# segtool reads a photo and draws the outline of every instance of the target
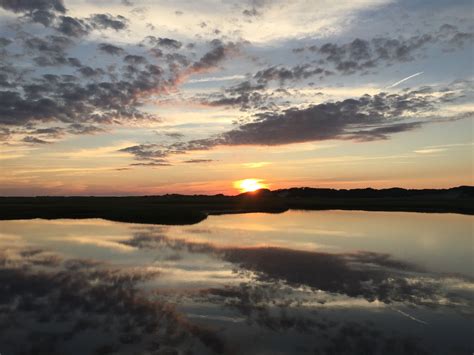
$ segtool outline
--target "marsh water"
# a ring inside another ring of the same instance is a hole
[[[290,211],[280,214],[253,213],[212,216],[195,225],[169,226],[120,223],[96,219],[72,220],[34,220],[0,221],[0,351],[2,355],[19,354],[381,354],[471,354],[473,350],[474,316],[473,217],[465,215],[350,211]]]

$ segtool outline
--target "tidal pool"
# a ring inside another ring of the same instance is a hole
[[[289,211],[281,214],[256,213],[212,216],[198,224],[183,226],[144,225],[112,222],[98,219],[70,220],[34,220],[0,221],[0,354],[386,354],[470,354],[473,350],[474,308],[473,227],[474,217],[454,214],[344,211]]]

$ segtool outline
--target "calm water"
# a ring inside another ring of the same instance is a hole
[[[474,320],[473,217],[453,214],[434,214],[343,211],[290,211],[282,214],[251,214],[212,216],[198,224],[190,226],[167,226],[118,223],[96,219],[80,220],[0,221],[0,354],[208,354],[473,354]]]

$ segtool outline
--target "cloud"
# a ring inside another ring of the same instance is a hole
[[[134,48],[137,49],[131,53],[112,43],[98,42],[95,53],[104,53],[112,56],[105,64],[99,62],[99,66],[83,65],[90,62],[93,51],[88,59],[79,54],[81,59],[71,56],[71,52],[81,49],[81,43],[78,38],[88,35],[91,30],[110,28],[118,30],[124,28],[126,21],[123,17],[113,16],[106,14],[96,14],[86,18],[78,18],[67,16],[57,16],[50,30],[32,35],[25,31],[18,32],[19,43],[24,52],[20,54],[5,49],[4,53],[5,63],[19,63],[23,65],[4,65],[0,67],[0,85],[4,88],[0,92],[2,103],[0,110],[0,125],[17,126],[34,126],[55,122],[71,126],[64,130],[63,134],[91,134],[103,130],[102,125],[121,124],[133,124],[137,122],[159,121],[156,116],[147,112],[144,107],[148,100],[162,94],[167,94],[191,74],[210,71],[238,50],[240,43],[211,41],[211,49],[204,53],[200,59],[193,61],[182,53],[167,53],[158,58],[150,58],[148,48],[143,49],[139,42]],[[166,37],[148,38],[148,43],[163,48],[177,50],[182,47],[182,42]],[[29,136],[38,135],[38,140],[43,140],[40,133],[30,130]],[[7,46],[12,42],[6,38],[2,43]],[[158,64],[150,64],[151,60]]]
[[[119,15],[117,16],[113,16],[109,14],[94,14],[87,18],[78,18],[67,16],[60,16],[58,25],[56,26],[56,30],[67,36],[74,37],[80,37],[88,35],[91,30],[96,29],[98,30],[113,29],[117,31],[125,29],[127,26],[128,20],[124,17]]]
[[[419,149],[414,151],[415,153],[420,154],[430,154],[442,152],[447,150],[444,148],[428,148],[426,149]]]
[[[323,68],[315,67],[308,64],[299,65],[289,68],[273,66],[258,72],[254,75],[254,79],[259,83],[265,84],[268,82],[273,80],[278,81],[282,84],[286,81],[307,79],[315,75],[330,75],[331,73]]]
[[[182,139],[184,136],[184,134],[177,132],[169,132],[165,133],[166,136],[174,139]]]
[[[254,8],[250,9],[246,9],[242,11],[242,14],[249,17],[259,16],[260,14],[260,12],[259,12]]]
[[[427,98],[420,98],[410,94],[392,95],[382,93],[374,96],[366,95],[357,99],[351,99],[314,105],[304,109],[292,108],[279,114],[271,113],[263,113],[254,121],[240,126],[219,136],[216,143],[227,145],[276,145],[333,139],[352,139],[361,140],[386,139],[389,134],[410,130],[420,125],[420,122],[402,123],[397,121],[410,114],[432,109],[432,102]]]
[[[212,49],[206,53],[197,61],[190,68],[192,73],[199,73],[208,71],[217,67],[222,61],[226,59],[230,56],[235,55],[241,50],[242,43],[238,43],[230,42],[225,43],[218,39],[214,39],[211,43]]]
[[[160,150],[163,146],[156,144],[142,144],[140,145],[132,146],[120,149],[119,151],[133,154],[137,159],[141,159],[146,160],[165,157],[168,155],[165,149]]]
[[[158,160],[156,159],[152,161],[137,163],[133,163],[129,165],[132,166],[137,166],[152,167],[171,166],[171,165],[168,161],[164,160]]]
[[[144,41],[145,42],[149,45],[153,46],[154,47],[163,47],[168,49],[172,49],[176,50],[181,48],[182,47],[182,43],[181,42],[174,39],[151,36],[147,36]]]
[[[26,18],[33,22],[40,23],[46,27],[53,27],[59,32],[65,35],[73,37],[81,37],[86,35],[93,29],[113,29],[117,31],[127,28],[128,20],[121,15],[115,16],[108,14],[94,14],[87,18],[78,18],[64,15],[68,11],[61,0],[0,0],[0,6],[6,10],[16,13],[24,13]]]
[[[26,0],[0,0],[0,6],[6,10],[16,13],[21,13],[25,14],[25,17],[30,19],[30,21],[40,23],[45,26],[49,26],[55,18],[57,13],[63,14],[67,11],[62,0],[36,0],[32,1]]]
[[[58,31],[63,34],[67,36],[74,37],[81,37],[87,35],[90,31],[90,27],[88,23],[84,20],[68,16],[60,16],[60,21],[56,29]]]
[[[50,144],[51,142],[40,139],[36,137],[31,136],[27,136],[23,138],[23,142],[35,144]]]
[[[128,21],[125,17],[120,15],[116,16],[109,14],[94,14],[89,17],[88,21],[91,26],[96,29],[113,29],[117,31],[126,29]]]
[[[253,83],[248,80],[224,89],[222,93],[216,93],[208,95],[203,98],[197,98],[203,103],[212,106],[226,106],[239,107],[243,110],[254,108],[260,108],[266,105],[269,98],[269,95],[263,92],[266,87],[266,83]]]
[[[454,47],[461,48],[474,39],[474,33],[468,33],[459,31],[455,26],[444,24],[436,31],[406,38],[376,37],[367,40],[365,39],[357,38],[350,42],[342,44],[328,42],[321,45],[311,45],[304,47],[295,48],[292,52],[299,53],[307,51],[317,54],[320,58],[320,65],[329,64],[333,66],[327,69],[335,70],[341,74],[346,75],[357,73],[363,73],[369,70],[374,69],[383,65],[391,65],[395,63],[402,63],[412,61],[427,50],[428,46],[439,44],[444,48],[450,48]]]
[[[185,163],[190,164],[194,164],[207,163],[215,161],[211,159],[189,159],[191,160],[186,160],[182,162]]]
[[[93,124],[102,125],[127,123],[158,120],[156,116],[143,111],[141,107],[151,94],[158,94],[175,85],[175,77],[178,73],[170,72],[166,73],[160,66],[149,64],[146,57],[136,54],[126,54],[122,48],[108,43],[100,43],[96,50],[118,57],[116,62],[111,65],[96,67],[82,65],[81,60],[70,56],[70,51],[77,48],[76,36],[81,35],[83,23],[79,23],[78,27],[74,26],[61,28],[65,35],[47,34],[42,36],[32,35],[22,31],[19,43],[24,50],[22,55],[6,51],[2,53],[6,63],[0,67],[0,84],[3,88],[0,92],[2,104],[0,111],[0,124],[13,126],[34,125],[46,122],[57,122],[89,126]],[[60,70],[37,69],[39,67],[65,67]],[[23,67],[28,67],[29,62],[33,62],[36,68],[24,70]],[[67,132],[85,133],[83,129],[71,129]],[[21,67],[8,63],[22,63]]]
[[[469,82],[463,83],[452,83],[451,87],[465,88],[454,93],[443,87],[436,89],[429,87],[420,90],[413,90],[398,94],[391,94],[383,92],[373,95],[364,95],[358,98],[312,105],[305,107],[293,107],[280,112],[263,112],[255,115],[252,121],[241,123],[235,128],[208,138],[177,142],[169,145],[157,144],[144,144],[129,147],[121,150],[134,155],[136,159],[145,159],[163,158],[173,154],[178,154],[190,151],[207,150],[217,146],[228,146],[249,145],[272,146],[327,140],[351,140],[359,142],[364,142],[389,139],[391,135],[417,129],[428,123],[440,121],[437,115],[438,105],[447,99],[455,101],[464,98],[465,90],[469,90]],[[468,117],[469,113],[460,113],[448,119],[460,119]],[[245,91],[246,85],[241,89]]]
[[[110,55],[120,55],[124,53],[125,51],[120,47],[107,43],[101,43],[98,45],[98,49],[101,51]]]
[[[18,13],[32,12],[40,10],[45,11],[53,11],[62,13],[66,13],[66,9],[62,0],[36,0],[32,1],[26,0],[0,0],[0,6],[6,10]]]

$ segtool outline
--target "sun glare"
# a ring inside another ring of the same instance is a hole
[[[255,179],[251,178],[253,179],[249,179],[239,180],[234,182],[234,187],[240,190],[242,193],[247,192],[252,192],[260,189],[267,188],[269,186],[261,182],[265,180],[259,179]]]

